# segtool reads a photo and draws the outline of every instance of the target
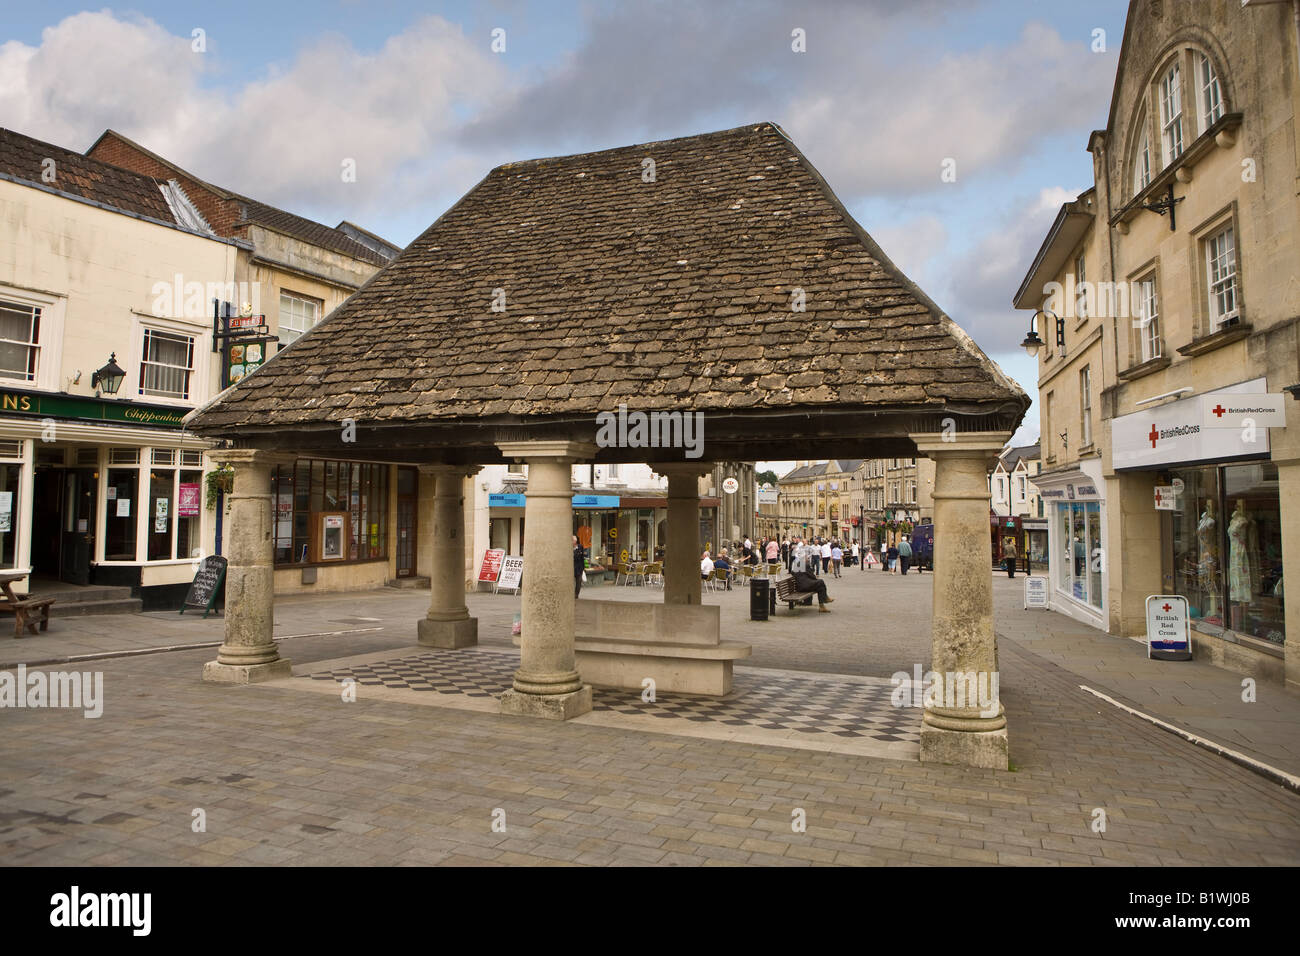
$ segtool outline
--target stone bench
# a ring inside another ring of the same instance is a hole
[[[583,680],[594,685],[642,691],[644,678],[654,679],[656,691],[721,696],[730,692],[732,685],[732,661],[750,656],[752,649],[748,643],[720,640],[720,610],[719,606],[685,605],[665,605],[660,603],[578,599],[575,606],[575,638],[576,666]]]

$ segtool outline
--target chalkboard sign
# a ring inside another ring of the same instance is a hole
[[[179,613],[183,614],[187,607],[204,607],[204,618],[206,618],[222,588],[227,567],[227,558],[213,554],[203,559],[189,589]]]

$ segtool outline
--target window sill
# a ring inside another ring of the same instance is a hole
[[[1166,368],[1172,364],[1172,359],[1169,355],[1165,354],[1118,372],[1117,377],[1122,381],[1131,381]]]
[[[1198,356],[1248,337],[1253,332],[1253,326],[1239,321],[1210,334],[1194,340],[1190,343],[1178,349],[1179,354],[1187,356]]]

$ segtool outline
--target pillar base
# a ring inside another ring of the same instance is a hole
[[[1009,747],[1006,727],[991,731],[978,732],[950,730],[923,724],[920,737],[920,761],[924,763],[940,763],[961,765],[1000,770],[1009,770]]]
[[[211,661],[204,664],[202,679],[207,682],[242,684],[257,683],[292,677],[291,660],[282,658],[266,663],[247,665],[238,665],[226,664],[219,661]]]
[[[512,688],[504,692],[500,699],[500,712],[504,714],[559,720],[565,720],[583,715],[592,710],[592,687],[584,684],[580,690],[566,694],[546,695],[524,694]]]
[[[477,645],[477,619],[473,617],[452,621],[438,621],[425,618],[420,620],[417,625],[418,643],[424,646],[446,649],[455,649]]]

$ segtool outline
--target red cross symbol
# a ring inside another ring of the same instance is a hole
[[[1211,412],[1221,419],[1223,415],[1226,411],[1220,403],[1213,408]]]
[[[1157,490],[1155,496],[1157,505],[1161,504],[1163,500],[1161,491]]]
[[[1171,609],[1171,604],[1170,606],[1167,602],[1163,605],[1162,610],[1168,613]]]
[[[1151,442],[1153,450],[1155,448],[1159,435],[1159,434],[1154,423],[1151,430],[1147,437]]]

